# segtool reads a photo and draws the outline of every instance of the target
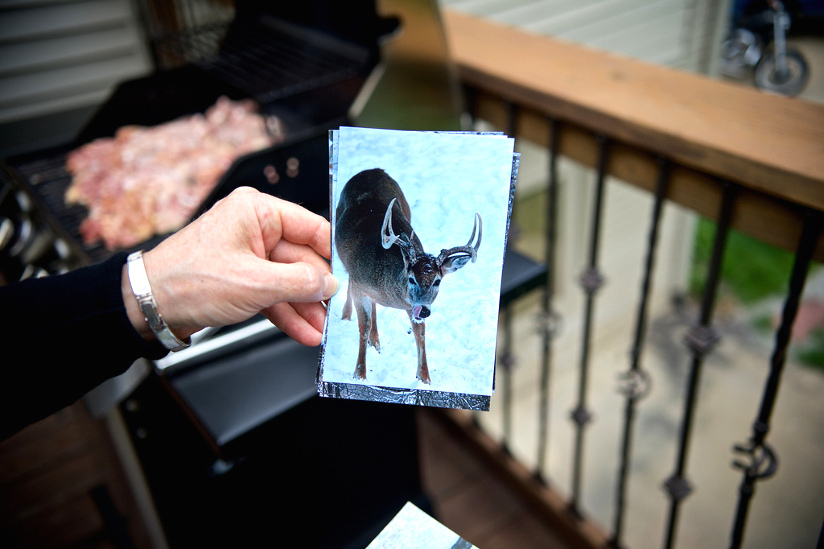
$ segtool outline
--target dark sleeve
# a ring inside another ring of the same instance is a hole
[[[4,358],[0,360],[0,440],[74,402],[103,381],[125,372],[134,361],[141,357],[158,359],[169,352],[157,342],[147,342],[139,335],[128,320],[121,292],[121,273],[127,254],[119,253],[102,263],[82,268],[66,274],[27,280],[0,288],[0,335]]]

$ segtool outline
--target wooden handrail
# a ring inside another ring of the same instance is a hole
[[[665,156],[675,163],[668,198],[712,219],[716,217],[718,189],[715,177],[743,186],[732,226],[767,242],[794,250],[800,230],[796,205],[824,212],[824,105],[766,94],[745,86],[646,63],[520,30],[446,9],[443,16],[450,52],[462,81],[480,91],[475,99],[478,116],[506,128],[508,110],[501,100],[518,106],[518,134],[542,144],[549,142],[545,119],[548,115],[561,121],[561,153],[589,165],[594,165],[596,153],[593,131],[619,143],[610,161],[609,171],[623,180],[648,189],[654,188],[655,155]],[[816,258],[824,261],[824,236],[816,252]]]

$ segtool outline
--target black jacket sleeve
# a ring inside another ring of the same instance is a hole
[[[0,288],[0,338],[2,342],[4,358],[0,360],[0,440],[74,402],[103,381],[125,372],[134,361],[141,357],[157,359],[169,352],[157,342],[147,342],[139,335],[128,320],[121,292],[121,273],[127,254],[119,253],[104,262],[60,275],[28,280]]]

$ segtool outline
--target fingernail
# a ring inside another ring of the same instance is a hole
[[[336,277],[330,273],[326,273],[324,276],[325,285],[323,295],[323,299],[325,300],[329,299],[334,296],[337,292],[339,288],[339,283]]]

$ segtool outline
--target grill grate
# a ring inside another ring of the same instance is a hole
[[[79,205],[67,205],[64,196],[73,178],[66,169],[66,152],[45,156],[13,167],[21,179],[26,181],[34,193],[36,200],[40,201],[40,212],[51,217],[51,225],[60,232],[77,253],[93,262],[106,259],[111,253],[101,244],[89,246],[81,244],[80,225],[89,213],[86,207]]]
[[[164,38],[157,46],[164,58],[194,64],[221,80],[230,84],[264,104],[358,76],[362,73],[369,60],[369,52],[365,49],[316,31],[282,23],[269,17],[257,25],[236,25],[227,29],[219,26],[207,27]]]

